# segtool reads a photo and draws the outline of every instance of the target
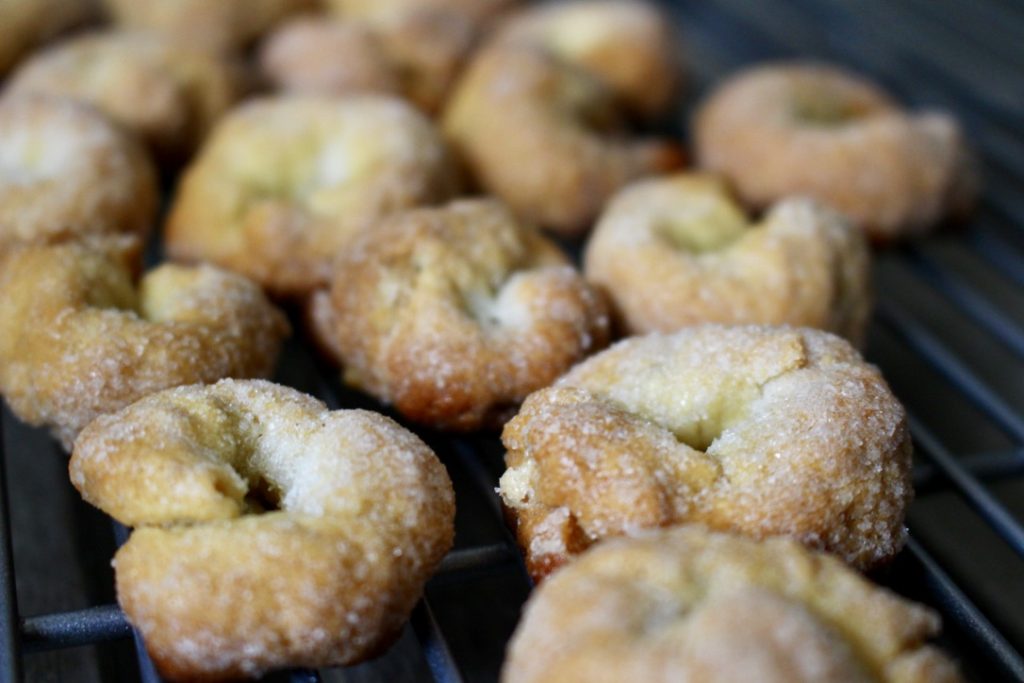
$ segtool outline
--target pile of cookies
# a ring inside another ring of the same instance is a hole
[[[926,642],[940,628],[935,614],[872,585],[857,573],[889,563],[905,543],[912,449],[904,411],[878,371],[857,352],[871,314],[870,247],[924,232],[970,211],[977,183],[957,122],[940,112],[909,113],[870,82],[834,66],[796,63],[755,66],[717,86],[690,117],[693,170],[682,142],[654,132],[675,113],[686,79],[679,36],[666,16],[640,0],[575,0],[527,6],[511,0],[150,0],[22,0],[0,4],[0,390],[20,419],[49,428],[71,454],[70,479],[86,500],[135,530],[114,558],[119,602],[164,676],[178,680],[242,679],[283,667],[345,665],[376,656],[393,641],[454,538],[455,494],[441,461],[413,432],[374,412],[328,409],[309,396],[270,382],[283,341],[294,327],[341,371],[343,380],[421,426],[457,432],[503,429],[507,469],[497,485],[537,589],[508,653],[506,681],[956,681],[956,666]],[[144,241],[159,240],[169,260],[142,275]]]

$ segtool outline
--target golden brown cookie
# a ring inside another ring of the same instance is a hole
[[[585,272],[588,280],[604,288],[626,333],[668,332],[701,322],[787,324],[827,329],[860,344],[870,313],[870,272],[868,247],[864,235],[832,210],[812,200],[792,198],[777,202],[760,221],[752,222],[717,177],[691,174],[636,182],[618,193],[603,213],[586,247]]]
[[[130,233],[142,235],[149,231],[157,208],[156,174],[146,153],[137,142],[93,108],[69,100],[40,96],[4,97],[0,102],[0,205],[0,253],[16,243],[31,242],[38,243],[87,234]]]
[[[519,216],[565,236],[579,235],[589,228],[608,198],[623,185],[636,178],[678,168],[683,160],[680,147],[672,142],[631,137],[622,131],[620,111],[614,92],[596,78],[552,52],[531,46],[496,44],[477,54],[459,81],[442,118],[444,130],[482,187],[506,201]]]
[[[210,267],[159,266],[136,282],[138,244],[133,239],[105,237],[86,241],[13,248],[0,262],[0,390],[16,415],[30,424],[49,426],[67,449],[80,430],[99,415],[116,411],[134,400],[164,388],[227,377],[256,377],[270,375],[288,326],[283,315],[269,303],[257,285],[240,276]]]
[[[523,619],[512,639],[502,674],[503,683],[646,681],[652,683],[749,683],[956,683],[962,680],[953,662],[925,641],[939,632],[939,619],[933,612],[873,585],[832,557],[808,551],[787,538],[759,542],[687,526],[604,542],[542,584],[528,602]]]
[[[618,101],[630,112],[642,118],[657,118],[665,115],[676,102],[683,77],[680,40],[670,20],[650,3],[633,0],[570,0],[535,5],[503,22],[496,31],[493,41],[512,44],[531,45],[551,52],[596,77],[614,93]]]
[[[355,663],[381,652],[399,633],[429,577],[453,541],[454,494],[443,465],[421,440],[382,415],[354,410],[331,412],[314,398],[269,382],[224,380],[212,386],[194,385],[152,394],[117,413],[96,419],[77,439],[70,465],[71,480],[85,499],[135,530],[114,560],[119,601],[164,676],[177,680],[204,681],[257,676],[270,669],[292,666],[317,667]]]
[[[573,364],[607,342],[608,324],[603,301],[589,288],[554,243],[516,219],[495,200],[457,201],[442,208],[414,210],[394,217],[353,245],[336,261],[332,293],[318,296],[313,310],[322,339],[344,365],[344,381],[390,403],[411,419],[442,428],[467,430],[499,423],[530,392],[549,384]]]
[[[242,93],[241,77],[237,67],[215,53],[195,47],[184,39],[139,31],[108,31],[77,36],[61,42],[25,61],[13,75],[5,90],[6,94],[34,93],[68,97],[92,104],[145,141],[160,159],[175,162],[185,160],[216,121]]]
[[[698,165],[726,176],[734,185],[741,200],[759,210],[787,196],[802,195],[814,197],[846,214],[875,240],[886,241],[927,230],[945,218],[962,216],[969,210],[976,192],[976,177],[958,124],[948,115],[931,112],[916,114],[906,112],[873,84],[853,74],[827,65],[787,63],[750,68],[731,77],[710,95],[694,117],[694,137]]]
[[[222,119],[181,181],[167,222],[165,237],[169,253],[176,259],[209,261],[245,274],[278,294],[302,294],[328,282],[333,257],[361,231],[372,229],[383,217],[404,209],[446,200],[456,192],[460,182],[448,151],[431,122],[410,105],[398,99],[379,96],[355,96],[342,98],[282,97],[253,100],[237,108]]]
[[[911,444],[904,411],[875,367],[867,364],[845,340],[822,331],[802,328],[702,325],[668,335],[656,334],[628,339],[578,365],[552,387],[532,394],[503,432],[507,469],[500,481],[500,494],[512,513],[531,574],[539,579],[603,537],[633,534],[642,529],[693,522],[758,538],[785,534],[812,547],[831,551],[859,568],[873,567],[892,558],[905,542],[904,514],[911,497]]]

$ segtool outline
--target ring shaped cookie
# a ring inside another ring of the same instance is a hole
[[[421,209],[396,216],[360,240],[336,261],[330,300],[321,294],[313,312],[323,336],[343,364],[345,381],[395,405],[406,417],[442,428],[470,430],[499,423],[527,394],[552,382],[570,366],[607,342],[608,320],[603,303],[554,243],[532,228],[519,223],[503,205],[493,200],[466,200],[435,209]]]
[[[703,325],[668,335],[655,334],[628,339],[576,366],[553,386],[530,395],[503,433],[508,468],[500,481],[500,494],[517,521],[517,533],[531,573],[538,579],[598,540],[647,528],[693,522],[758,538],[783,534],[836,554],[860,569],[875,566],[892,558],[905,542],[904,514],[911,497],[911,444],[904,412],[876,368],[864,362],[848,342],[828,333],[812,329]]]
[[[626,109],[642,118],[652,119],[665,115],[675,102],[682,80],[683,68],[678,39],[670,20],[653,5],[633,0],[575,0],[533,6],[503,22],[495,33],[494,42],[532,45],[551,52],[596,77],[611,90]]]
[[[551,52],[527,45],[498,43],[477,54],[458,83],[444,113],[443,128],[483,188],[503,199],[521,217],[564,236],[577,236],[585,232],[614,192],[633,179],[678,168],[683,160],[680,148],[672,142],[629,137],[621,133],[621,113],[613,92],[595,77]]]
[[[159,159],[180,163],[195,149],[213,124],[241,94],[242,87],[239,70],[217,54],[195,47],[181,39],[138,31],[105,31],[78,36],[62,42],[30,58],[13,74],[5,90],[6,94],[34,93],[69,97],[92,104],[145,141]]]
[[[210,261],[247,275],[278,294],[302,294],[327,282],[333,257],[361,231],[372,229],[383,216],[411,207],[445,200],[457,191],[458,177],[442,139],[428,119],[402,100],[373,96],[355,96],[346,98],[285,97],[252,101],[234,110],[220,122],[185,175],[168,218],[165,237],[169,253],[177,259]]]
[[[91,107],[68,100],[39,96],[6,97],[0,101],[0,204],[0,252],[14,244],[24,242],[45,242],[83,234],[124,233],[145,234],[150,229],[157,207],[157,192],[155,171],[145,151],[128,135]]]
[[[283,315],[269,303],[258,286],[245,278],[207,266],[189,267],[167,264],[148,272],[136,285],[133,276],[138,261],[136,244],[128,238],[98,238],[88,241],[12,249],[0,263],[0,389],[14,412],[27,423],[49,426],[67,448],[77,433],[98,415],[112,412],[149,393],[173,386],[230,377],[257,377],[271,374],[288,327]]]
[[[805,195],[819,199],[845,214],[877,241],[887,241],[926,230],[945,218],[963,216],[972,204],[977,182],[959,127],[951,117],[938,113],[907,114],[874,85],[844,71],[824,65],[785,64],[756,67],[739,73],[720,85],[699,108],[694,120],[694,138],[698,165],[728,177],[743,202],[760,209],[788,196]]]
[[[114,558],[118,598],[130,621],[138,628],[163,675],[178,680],[211,680],[257,676],[269,669],[291,666],[317,667],[350,664],[380,653],[399,633],[430,575],[453,540],[454,494],[443,465],[423,442],[384,416],[355,410],[329,412],[321,402],[288,388],[266,382],[226,380],[211,386],[182,387],[150,395],[115,414],[99,418],[78,437],[70,464],[71,480],[87,500],[136,530]]]
[[[527,604],[524,617],[512,639],[502,675],[502,683],[609,683],[622,681],[748,683],[876,682],[881,683],[958,683],[962,680],[952,661],[925,641],[940,630],[937,614],[875,586],[836,559],[808,551],[789,539],[770,539],[760,542],[686,526],[602,543],[541,585]]]
[[[867,244],[863,235],[830,209],[809,199],[786,199],[774,205],[762,219],[752,224],[720,181],[710,176],[681,175],[668,178],[640,181],[621,191],[610,203],[595,228],[585,251],[585,272],[588,280],[603,287],[614,305],[626,333],[667,332],[703,322],[785,324],[826,329],[860,344],[870,313],[870,265]]]

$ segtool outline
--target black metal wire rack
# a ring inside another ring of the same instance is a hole
[[[821,58],[867,73],[913,106],[934,105],[952,111],[964,122],[982,163],[985,191],[971,225],[879,254],[876,273],[879,307],[866,355],[881,368],[910,411],[915,443],[917,498],[909,517],[911,543],[891,567],[873,578],[940,611],[945,621],[942,645],[958,658],[970,680],[1024,681],[1024,618],[1015,607],[1024,603],[1024,321],[1024,78],[1024,6],[1010,0],[961,3],[950,0],[863,0],[793,0],[753,3],[743,0],[665,3],[681,27],[695,74],[694,98],[721,76],[745,64],[776,58]],[[458,494],[457,541],[414,613],[407,633],[379,660],[347,670],[279,673],[273,680],[433,680],[446,683],[494,680],[529,584],[505,524],[493,488],[502,469],[500,445],[494,435],[456,438],[420,431],[449,467]],[[128,648],[134,633],[111,598],[106,559],[125,530],[113,528],[97,513],[72,505],[64,514],[85,564],[108,589],[81,593],[99,594],[106,604],[25,616],[17,600],[36,577],[14,571],[21,554],[28,555],[50,529],[19,528],[17,512],[26,505],[51,506],[52,491],[24,491],[27,480],[6,477],[15,464],[22,473],[62,459],[60,453],[38,453],[43,436],[18,424],[5,412],[0,467],[0,681],[71,679],[35,663],[50,652],[85,646],[98,647],[96,672],[81,680],[159,680],[136,636],[134,653]],[[333,406],[366,406],[368,401],[342,389],[333,376],[296,343],[287,355],[279,380],[318,395]]]

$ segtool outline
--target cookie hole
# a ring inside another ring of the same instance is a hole
[[[791,112],[794,119],[801,124],[822,127],[833,127],[840,126],[860,118],[867,112],[864,107],[843,97],[832,97],[817,95],[804,95],[794,99]]]
[[[474,285],[459,287],[463,311],[486,332],[493,332],[503,328],[519,329],[529,325],[529,320],[525,317],[525,310],[516,297],[516,288],[520,280],[520,273],[514,269],[502,274],[500,278],[489,282],[481,276]]]
[[[565,73],[565,77],[560,81],[561,89],[559,93],[560,114],[571,127],[579,127],[587,131],[600,135],[611,135],[624,129],[626,122],[611,92],[606,85],[581,68],[549,55]]]
[[[496,293],[487,289],[472,289],[461,292],[461,303],[463,312],[484,328],[494,328],[500,326],[501,322],[497,309]]]
[[[703,407],[702,412],[697,418],[687,422],[669,427],[678,441],[698,451],[706,453],[713,443],[724,435],[731,425],[744,418],[748,406],[757,392],[748,388],[732,387],[726,394],[731,396],[721,398]]]
[[[713,196],[709,196],[659,218],[654,230],[676,249],[695,254],[709,253],[722,250],[737,241],[746,233],[748,226],[746,218],[741,211],[724,198]]]
[[[246,514],[262,514],[280,509],[280,495],[271,484],[261,477],[249,482],[249,488],[244,497],[243,501],[246,510]]]
[[[677,441],[699,452],[706,452],[713,442],[721,436],[725,429],[721,422],[702,422],[695,424],[692,428],[685,430],[681,430],[673,432]]]

